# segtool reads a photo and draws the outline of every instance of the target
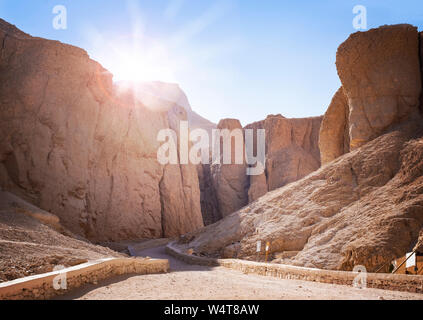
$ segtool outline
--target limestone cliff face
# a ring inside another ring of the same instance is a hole
[[[235,150],[234,137],[231,142],[231,164],[224,164],[223,153],[223,140],[219,142],[221,153],[219,165],[214,163],[211,166],[211,175],[217,199],[219,211],[223,217],[228,215],[242,207],[248,203],[248,177],[246,173],[247,164],[235,164]],[[222,119],[216,127],[221,130],[225,129],[230,131],[238,129],[241,133],[240,137],[242,152],[244,149],[244,138],[242,132],[242,127],[240,121],[235,119]]]
[[[186,111],[190,129],[193,130],[199,128],[206,130],[211,137],[212,130],[217,128],[216,124],[215,124],[196,113],[192,108],[185,92],[180,88],[178,84],[157,81],[149,82],[139,82],[134,84],[123,81],[118,83],[120,87],[132,87],[138,100],[147,107],[153,110],[158,110],[172,106],[178,106],[182,108]]]
[[[246,171],[247,165],[225,164],[212,165],[210,177],[214,189],[204,197],[210,200],[214,192],[216,196],[217,206],[211,205],[212,201],[208,201],[209,205],[203,212],[204,217],[214,217],[225,216],[238,210],[261,197],[270,191],[298,180],[316,170],[320,167],[320,155],[318,145],[319,131],[322,117],[298,119],[288,119],[280,115],[271,115],[264,120],[248,125],[243,129],[252,129],[256,136],[257,130],[264,129],[266,134],[265,148],[266,152],[266,164],[264,174],[257,176],[247,176]],[[225,119],[219,122],[218,129],[242,129],[240,122],[234,119]],[[213,218],[208,220],[215,222],[219,219]],[[207,176],[207,167],[203,173]],[[232,146],[232,153],[235,147]]]
[[[416,28],[408,25],[396,25],[353,34],[338,50],[337,65],[342,87],[336,94],[324,118],[320,133],[321,160],[326,165],[302,179],[268,193],[249,205],[225,218],[218,223],[187,235],[180,242],[180,246],[192,248],[197,254],[252,259],[257,259],[256,246],[258,241],[269,241],[272,262],[328,269],[352,270],[356,265],[365,265],[368,271],[388,270],[390,261],[404,255],[417,243],[423,224],[423,121],[419,108],[422,88],[419,54],[422,59]]]
[[[420,45],[418,29],[409,25],[396,25],[394,26],[384,26],[364,33],[360,32],[351,35],[338,49],[336,62],[339,76],[343,85],[335,95],[325,115],[320,134],[320,149],[323,164],[329,163],[338,157],[361,146],[384,133],[397,124],[409,118],[415,118],[420,106],[421,96],[421,62],[419,58]]]
[[[186,111],[178,105],[170,105],[158,111],[151,110],[138,101],[133,91],[115,87],[112,81],[112,76],[81,49],[53,41],[30,37],[4,21],[0,21],[0,39],[2,43],[0,62],[0,144],[0,184],[3,189],[18,194],[41,208],[59,216],[63,225],[73,232],[95,240],[114,240],[176,236],[203,226],[200,205],[200,192],[197,174],[195,166],[159,165],[156,155],[159,144],[157,134],[160,129],[168,128],[179,119],[187,119]]]
[[[420,97],[420,112],[423,112],[423,32],[420,32],[419,37],[420,46],[419,50],[420,56],[420,61],[421,75],[422,85],[422,89]]]
[[[138,100],[150,109],[155,110],[159,110],[180,107],[186,111],[187,115],[186,120],[188,121],[190,130],[201,129],[206,130],[209,135],[211,144],[212,131],[217,128],[217,125],[197,114],[192,108],[184,91],[176,84],[155,81],[153,82],[141,82],[136,84],[124,82],[119,83],[119,87],[132,87]],[[222,218],[222,214],[219,209],[219,205],[217,200],[216,191],[213,186],[213,181],[211,177],[211,169],[210,164],[200,164],[196,166],[198,175],[200,192],[200,203],[203,220],[206,225],[216,222]]]
[[[413,124],[407,124],[392,132],[382,135],[364,146],[341,157],[298,181],[268,193],[249,205],[223,219],[217,223],[199,231],[185,235],[188,244],[180,243],[181,248],[193,248],[195,253],[213,256],[223,256],[227,258],[264,259],[264,250],[257,256],[256,251],[257,242],[270,242],[270,259],[275,263],[291,264],[301,266],[328,269],[352,270],[355,265],[363,265],[372,273],[383,266],[387,272],[390,260],[402,256],[415,245],[423,225],[423,193],[421,189],[423,158],[422,119],[417,119]],[[231,251],[225,248],[238,248]],[[232,256],[228,256],[228,252],[232,252]]]
[[[318,144],[319,133],[322,117],[295,119],[288,119],[280,115],[270,115],[265,120],[248,125],[244,128],[253,130],[264,129],[266,134],[266,162],[265,173],[261,176],[250,176],[249,198],[249,202],[253,202],[268,191],[274,190],[304,177],[320,167],[320,156]]]
[[[197,166],[198,177],[200,185],[201,199],[201,208],[204,224],[205,225],[209,225],[214,223],[222,219],[222,214],[220,210],[213,179],[212,180],[211,166],[208,164],[201,165],[201,164]]]
[[[337,158],[350,151],[349,120],[349,107],[347,98],[342,87],[336,92],[324,116],[320,130],[319,141],[319,145],[321,156],[322,165],[329,163]]]
[[[409,25],[397,25],[393,26],[385,26],[365,32],[353,33],[338,49],[336,63],[340,79],[342,83],[349,107],[349,123],[350,149],[354,150],[383,133],[392,126],[402,121],[417,111],[420,103],[421,83],[421,75],[419,57],[419,34],[416,27]]]

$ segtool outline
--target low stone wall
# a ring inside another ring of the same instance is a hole
[[[167,245],[165,249],[166,253],[180,260],[189,264],[192,264],[208,266],[219,266],[225,260],[221,259],[215,259],[186,254],[181,252],[177,249],[171,243]]]
[[[100,281],[114,276],[126,274],[142,274],[165,273],[169,271],[169,262],[167,260],[132,258],[109,258],[86,263],[76,266],[58,271],[22,278],[0,284],[0,300],[18,300],[49,299],[62,294],[68,293],[72,290],[89,283],[97,284]],[[63,283],[58,279],[64,279],[65,274],[66,289],[61,288],[55,290],[54,286],[59,287]]]
[[[166,248],[167,253],[189,264],[196,264],[212,266],[221,266],[240,271],[246,274],[255,274],[265,276],[271,276],[283,279],[301,280],[351,286],[355,278],[361,274],[358,272],[338,271],[299,267],[279,264],[263,263],[234,259],[215,259],[195,256],[186,254],[175,248],[174,244],[170,243]],[[367,288],[376,288],[388,290],[404,291],[408,292],[423,293],[423,276],[409,275],[403,275],[380,273],[366,273]]]

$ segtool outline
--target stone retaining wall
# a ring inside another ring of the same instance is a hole
[[[168,260],[133,258],[109,258],[86,263],[76,266],[58,271],[22,278],[0,284],[0,300],[16,300],[49,299],[69,292],[88,283],[96,284],[100,281],[114,276],[126,274],[143,274],[164,273],[169,271],[169,264]],[[66,274],[66,289],[55,290],[54,286],[54,280],[59,287],[62,282],[57,280],[63,277]]]
[[[171,243],[166,248],[167,253],[189,264],[196,264],[212,266],[221,266],[240,271],[246,274],[255,274],[265,276],[271,276],[283,279],[301,280],[318,282],[351,286],[355,278],[361,274],[357,272],[339,271],[308,268],[277,264],[263,263],[234,259],[215,259],[195,256],[184,253],[179,250]],[[380,289],[423,293],[423,276],[409,275],[402,275],[382,273],[366,273],[367,287]]]

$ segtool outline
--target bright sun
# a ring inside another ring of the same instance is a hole
[[[149,46],[141,44],[131,48],[125,48],[125,47],[115,50],[114,55],[110,60],[107,66],[114,76],[114,81],[152,81],[156,80],[169,81],[173,81],[174,75],[170,61],[164,46],[159,45]]]
[[[229,9],[225,1],[218,1],[192,20],[186,21],[183,25],[164,36],[155,34],[153,38],[149,37],[143,15],[141,10],[135,2],[128,2],[128,11],[132,28],[128,33],[128,29],[120,29],[117,25],[114,33],[104,33],[96,28],[87,28],[90,55],[112,73],[114,82],[120,81],[149,82],[147,81],[177,82],[192,69],[194,60],[209,60],[214,56],[219,55],[219,46],[213,46],[209,48],[194,48],[190,47],[191,40],[221,17]],[[183,3],[176,0],[171,2],[163,14],[164,19],[173,19],[179,12]]]
[[[164,48],[138,47],[140,48],[125,48],[117,50],[115,58],[111,62],[109,67],[114,76],[114,81],[149,81],[158,80],[173,81],[173,75],[172,68],[169,63],[168,57]]]
[[[135,31],[134,34],[127,36],[120,36],[117,38],[105,38],[101,33],[94,34],[92,42],[94,46],[93,55],[96,60],[101,61],[101,64],[113,74],[113,79],[115,82],[120,81],[158,81],[156,80],[171,82],[175,82],[175,77],[174,73],[176,65],[175,58],[171,59],[170,51],[164,42],[150,39],[144,36],[139,36]]]

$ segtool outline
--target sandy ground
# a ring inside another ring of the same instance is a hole
[[[292,300],[305,299],[386,299],[416,299],[423,300],[423,294],[417,294],[375,289],[357,289],[352,287],[293,280],[285,280],[276,278],[244,274],[240,272],[220,267],[195,266],[186,264],[165,254],[164,247],[141,250],[137,255],[170,259],[171,272],[167,274],[132,276],[125,276],[114,278],[95,286],[89,285],[61,298],[62,299],[79,299],[86,300],[91,299],[100,300],[104,299],[155,300],[208,300],[212,299],[233,300],[242,300],[246,299],[259,300],[265,299],[272,300],[288,299]]]
[[[0,282],[13,280],[19,278],[53,271],[56,266],[61,265],[68,267],[89,261],[109,257],[121,257],[125,255],[99,245],[95,245],[87,241],[79,240],[71,233],[60,226],[58,218],[53,215],[34,206],[10,193],[0,191]]]

